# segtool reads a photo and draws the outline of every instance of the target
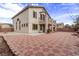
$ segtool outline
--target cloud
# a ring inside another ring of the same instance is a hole
[[[0,18],[1,16],[4,17],[2,16],[7,17],[11,17],[15,14],[21,10],[22,10],[22,7],[18,6],[18,4],[0,4]]]
[[[62,3],[60,4],[64,6],[67,5],[71,5],[69,6],[76,5],[75,3],[74,3]]]
[[[17,4],[13,4],[9,3],[11,4],[4,3],[0,3],[0,22],[9,22],[10,23],[11,22],[12,24],[11,19],[12,17],[21,10],[22,10],[23,7],[21,7]]]
[[[12,24],[13,23],[11,19],[0,19],[0,23],[8,23]]]
[[[23,8],[23,7],[29,5],[25,3],[18,3],[17,5]]]
[[[6,8],[14,10],[16,12],[20,11],[22,8],[23,7],[21,7],[17,4],[4,4],[4,8],[5,6]]]
[[[79,4],[69,3],[62,3],[64,4],[60,3],[55,4],[57,3],[50,3],[52,4],[46,3],[36,3],[34,4],[33,2],[33,5],[40,5],[45,7],[49,14],[49,15],[53,16],[51,17],[53,18],[58,22],[70,23],[74,22],[73,21],[71,17],[72,16],[78,15],[79,13],[79,5],[78,7]],[[7,22],[11,23],[9,22],[13,23],[12,22],[11,18],[20,11],[26,6],[29,4],[23,3],[0,3],[0,21],[3,22]]]
[[[14,10],[7,8],[4,6],[6,4],[2,3],[0,4],[0,8],[5,9],[11,11],[15,12],[14,11]]]
[[[12,22],[11,18],[0,17],[0,23],[12,23]]]
[[[11,17],[15,14],[14,13],[8,10],[0,8],[0,17],[7,17],[5,18],[9,17]]]
[[[77,15],[79,15],[79,13],[64,13],[66,14],[62,14],[58,16],[55,16],[54,19],[58,21],[56,22],[59,23],[63,22],[65,24],[72,24],[74,20],[74,17]]]

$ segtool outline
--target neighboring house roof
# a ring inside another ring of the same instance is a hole
[[[0,25],[11,25],[13,24],[5,23],[0,23]]]
[[[27,6],[24,8],[14,16],[13,15],[12,19],[19,15],[20,14],[24,11],[29,8],[43,8],[46,12],[50,18],[51,18],[47,11],[44,7],[40,6]]]
[[[59,23],[56,25],[64,25],[64,23]]]
[[[8,23],[0,23],[0,26],[2,26],[6,25],[10,27],[13,27],[13,25]]]

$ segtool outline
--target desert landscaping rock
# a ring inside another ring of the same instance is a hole
[[[12,51],[11,51],[6,43],[2,37],[0,37],[0,56],[13,56],[13,55]]]

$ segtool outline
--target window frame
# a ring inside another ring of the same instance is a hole
[[[37,12],[35,11],[33,11],[33,18],[37,18]]]
[[[24,26],[25,28],[25,23]]]
[[[40,20],[45,20],[45,15],[44,14],[40,14]]]
[[[26,27],[28,27],[28,23],[26,23]]]
[[[16,22],[16,31],[17,29],[17,20]]]
[[[32,29],[34,30],[38,30],[38,24],[32,24]]]

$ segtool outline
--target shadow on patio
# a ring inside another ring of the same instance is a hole
[[[77,36],[79,39],[79,34],[75,33],[73,33],[72,36]]]

